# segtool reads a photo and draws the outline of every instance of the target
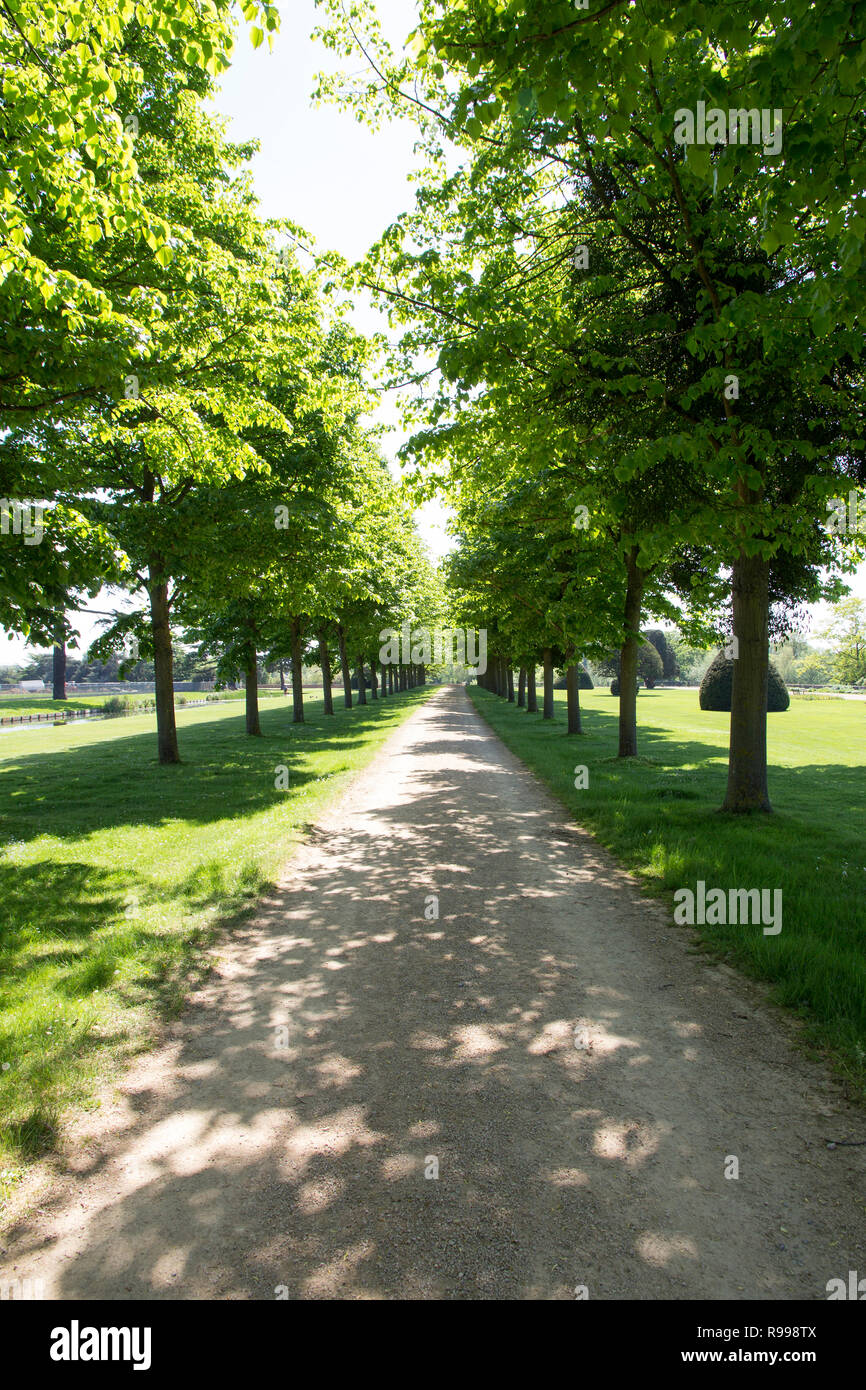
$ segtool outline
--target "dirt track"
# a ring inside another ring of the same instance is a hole
[[[47,1298],[259,1298],[488,1298],[573,1298],[579,1285],[593,1298],[690,1299],[826,1298],[827,1280],[866,1268],[866,1148],[827,1150],[824,1137],[862,1137],[864,1117],[848,1109],[824,1071],[791,1047],[792,1027],[761,1004],[758,990],[691,951],[692,937],[638,891],[490,732],[461,691],[440,691],[407,721],[291,862],[278,893],[219,952],[218,967],[159,1049],[138,1061],[95,1114],[85,1115],[72,1131],[66,1165],[1,1241],[0,1279],[43,1278]],[[739,1158],[739,1179],[724,1177],[727,1156]]]

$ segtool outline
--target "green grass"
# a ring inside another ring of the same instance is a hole
[[[75,695],[61,702],[44,695],[0,695],[0,714],[21,714],[88,709],[100,709],[106,701],[119,695],[133,702],[142,701],[154,698],[141,692],[127,692],[119,691],[112,695]],[[205,700],[208,695],[212,703],[245,699],[242,691],[224,691],[220,692],[176,692],[176,703],[179,707],[186,702]],[[259,699],[281,696],[281,690],[273,688],[259,688]]]
[[[372,756],[398,724],[430,693],[429,687],[325,718],[320,695],[305,698],[306,725],[292,725],[290,701],[262,708],[262,739],[245,736],[242,709],[215,705],[177,713],[182,766],[157,765],[154,715],[2,735],[0,742],[0,1149],[0,1199],[28,1163],[54,1146],[64,1106],[92,1106],[95,1086],[124,1057],[148,1043],[158,1020],[175,1015],[204,962],[202,950],[218,928],[240,920],[275,877],[292,846],[323,807]],[[275,790],[276,766],[289,767],[289,790]]]
[[[581,692],[584,735],[565,736],[565,693],[557,692],[555,721],[546,721],[473,686],[471,699],[503,741],[547,783],[576,819],[673,906],[674,889],[692,888],[703,878],[708,888],[782,888],[783,918],[781,934],[765,937],[759,925],[708,925],[697,928],[708,947],[754,977],[770,982],[774,998],[806,1019],[809,1040],[828,1049],[837,1067],[858,1093],[866,1093],[866,702],[793,700],[788,712],[769,715],[770,792],[775,814],[769,817],[732,817],[718,813],[725,792],[729,715],[700,712],[696,690],[641,691],[638,702],[638,759],[617,760],[618,703],[606,688]],[[589,787],[575,790],[575,766],[587,766]]]

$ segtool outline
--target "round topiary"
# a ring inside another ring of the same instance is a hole
[[[668,681],[675,680],[679,674],[679,668],[675,654],[665,633],[660,628],[643,631],[644,638],[654,645],[662,661],[663,673],[664,680]]]
[[[610,687],[611,695],[618,696],[620,692],[619,678],[615,678],[611,683]],[[640,690],[641,682],[641,678],[637,676],[635,685],[636,687],[636,692]]]
[[[587,689],[593,689],[594,685],[591,676],[584,666],[579,666],[579,672],[578,687],[580,690]],[[567,689],[567,675],[564,669],[554,682],[554,690],[560,690]]]
[[[653,689],[657,681],[663,679],[663,663],[656,646],[649,642],[645,642],[639,647],[637,657],[637,668],[639,677],[642,677],[648,689]]]
[[[784,712],[790,707],[790,694],[784,681],[777,669],[771,661],[768,671],[768,712]]]
[[[699,690],[699,703],[702,710],[730,713],[732,696],[733,660],[721,649],[707,669]],[[771,661],[768,672],[768,712],[782,712],[788,709],[790,702],[790,695],[782,678]]]

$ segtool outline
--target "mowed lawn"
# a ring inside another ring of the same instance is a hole
[[[345,712],[335,690],[335,717],[324,717],[321,694],[305,696],[306,724],[292,725],[290,701],[268,702],[261,707],[262,739],[245,736],[242,704],[177,711],[182,766],[159,767],[157,761],[154,715],[0,734],[0,1200],[30,1160],[53,1147],[63,1106],[92,1104],[96,1082],[121,1058],[147,1043],[158,1020],[176,1014],[203,961],[202,949],[217,927],[239,920],[271,881],[306,826],[431,690],[427,687]],[[288,768],[288,790],[277,790],[278,767]]]
[[[726,783],[729,715],[701,712],[696,690],[641,690],[638,700],[638,760],[617,760],[618,702],[606,688],[581,692],[584,735],[565,736],[565,692],[556,692],[556,719],[547,722],[474,686],[469,690],[476,706],[508,746],[541,776],[579,822],[640,876],[650,890],[665,895],[673,911],[675,889],[705,887],[782,889],[782,932],[765,936],[760,925],[707,925],[696,928],[710,948],[755,977],[772,983],[774,997],[807,1020],[810,1040],[829,1049],[838,1068],[862,1095],[866,1090],[866,701],[792,699],[788,712],[769,715],[770,792],[775,815],[734,817],[719,814]],[[575,790],[575,767],[588,769],[588,788]]]
[[[133,703],[154,698],[138,692],[116,692],[114,696],[87,694],[86,687],[82,686],[63,701],[54,700],[51,696],[34,694],[0,695],[0,715],[20,715],[88,709],[100,710],[107,700],[121,696]],[[244,700],[243,692],[235,691],[210,692],[190,692],[177,693],[176,703],[179,707],[188,702],[204,701],[208,697],[211,703]],[[278,689],[266,688],[259,691],[260,701],[266,698],[285,698]]]

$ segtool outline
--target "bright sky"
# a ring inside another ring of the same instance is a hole
[[[321,249],[334,248],[350,260],[358,259],[384,228],[413,202],[413,188],[407,177],[413,166],[414,128],[407,123],[391,124],[375,134],[332,106],[313,107],[311,99],[317,71],[337,65],[332,55],[310,37],[320,18],[312,0],[295,0],[281,7],[281,30],[270,53],[266,44],[254,51],[244,28],[239,32],[235,60],[223,82],[216,108],[229,119],[229,136],[239,141],[258,140],[261,147],[251,167],[264,216],[289,218],[307,228]],[[378,11],[384,30],[395,45],[412,30],[415,17],[412,0],[378,0]],[[435,559],[441,556],[450,545],[444,531],[446,514],[441,504],[431,503],[417,514],[419,529]],[[377,417],[393,427],[387,451],[392,458],[402,439],[392,402],[385,401]],[[25,648],[24,639],[0,637],[0,664],[20,660]],[[361,331],[381,328],[385,321],[369,306],[357,305],[356,322]],[[96,622],[83,620],[81,628],[84,647],[95,634]],[[852,587],[866,598],[866,565]],[[98,609],[113,606],[104,593],[93,603]],[[823,617],[823,605],[814,614]]]

